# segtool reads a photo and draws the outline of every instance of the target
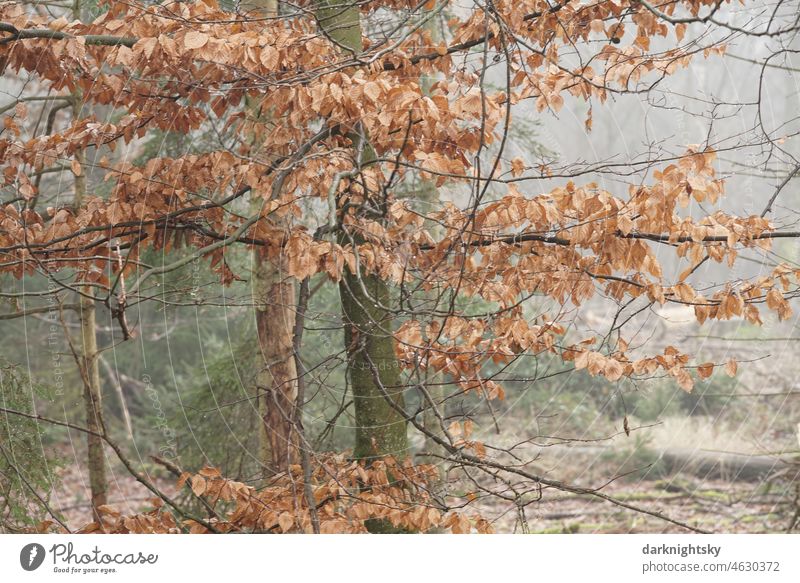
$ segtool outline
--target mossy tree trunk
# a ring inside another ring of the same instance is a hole
[[[353,392],[356,423],[354,455],[358,458],[369,459],[390,455],[401,458],[408,454],[406,423],[402,410],[404,405],[399,366],[395,353],[392,331],[392,313],[386,309],[391,300],[387,283],[375,274],[353,273],[346,267],[340,287],[351,388]],[[344,49],[357,54],[362,51],[360,12],[357,4],[349,4],[336,0],[317,0],[317,17],[324,32]],[[362,162],[369,162],[376,156],[369,144],[361,144],[362,137],[353,135],[354,148],[363,151]],[[351,240],[342,233],[340,243],[347,243]],[[371,201],[379,206],[381,201]]]
[[[392,322],[391,315],[382,306],[386,306],[390,300],[388,287],[385,281],[375,275],[361,276],[346,271],[339,287],[343,311],[350,381],[353,393],[356,425],[354,454],[356,458],[369,459],[390,455],[401,458],[407,455],[406,420],[400,411],[404,405],[399,366],[394,351],[394,340],[391,332]]]

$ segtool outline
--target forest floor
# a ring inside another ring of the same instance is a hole
[[[792,524],[795,532],[798,527],[797,516],[800,511],[800,485],[789,486],[780,480],[757,482],[730,481],[722,479],[706,480],[693,476],[680,474],[661,479],[617,480],[608,484],[599,491],[620,502],[658,513],[696,528],[716,533],[764,533],[787,532]],[[526,495],[524,517],[513,505],[494,498],[478,498],[470,509],[491,522],[496,533],[673,533],[688,532],[685,528],[656,517],[622,507],[590,495],[575,495],[545,487],[540,494],[532,492]],[[64,518],[70,529],[77,530],[91,521],[87,477],[76,463],[61,469],[61,485],[51,496],[51,504]],[[124,514],[143,512],[151,508],[152,493],[121,468],[114,468],[110,474],[109,505]],[[176,494],[175,479],[155,474],[149,478],[170,497]]]
[[[685,527],[652,515],[626,508],[621,503],[655,513],[700,530],[716,533],[762,533],[797,532],[800,528],[800,462],[795,449],[778,447],[778,441],[791,443],[794,436],[787,435],[770,443],[753,444],[740,436],[738,440],[722,423],[717,423],[716,437],[691,430],[691,426],[704,427],[711,423],[709,419],[681,420],[667,418],[662,425],[683,430],[672,433],[650,429],[649,438],[628,437],[623,433],[599,442],[514,447],[514,453],[519,459],[534,460],[523,468],[531,474],[609,495],[620,504],[589,494],[578,495],[521,481],[513,484],[516,492],[524,492],[521,498],[524,512],[512,504],[480,496],[475,509],[493,523],[496,532],[565,533],[637,533],[688,532]],[[498,489],[499,484],[485,477],[477,482],[485,489]],[[462,486],[467,491],[475,487],[465,482]],[[510,456],[504,463],[514,463]],[[722,449],[725,443],[732,449]]]
[[[58,469],[60,481],[58,487],[52,492],[50,502],[54,511],[58,512],[70,529],[77,531],[92,521],[88,476],[82,464],[73,463]],[[154,494],[127,472],[123,466],[112,464],[109,467],[108,479],[109,487],[107,495],[109,505],[124,515],[129,515],[143,512],[153,508],[152,501]],[[176,479],[162,477],[159,473],[148,476],[152,483],[170,497],[176,495]]]
[[[601,489],[603,493],[624,503],[655,512],[698,529],[716,533],[766,533],[787,532],[793,523],[795,532],[798,509],[797,500],[781,491],[773,493],[763,492],[761,487],[754,488],[752,484],[738,485],[722,481],[705,482],[702,487],[683,489],[662,480],[638,482],[635,488],[628,484],[613,484]],[[524,523],[517,509],[500,509],[492,502],[479,505],[479,510],[486,518],[490,518],[496,532],[563,533],[686,533],[687,529],[659,518],[624,508],[596,497],[571,495],[550,490],[543,492],[541,499],[527,506]]]

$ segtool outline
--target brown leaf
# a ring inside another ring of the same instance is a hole
[[[524,162],[522,158],[516,157],[511,162],[511,171],[513,176],[517,177],[523,174],[525,170],[525,166]]]
[[[280,55],[277,49],[272,46],[266,45],[268,46],[263,47],[261,52],[260,59],[261,64],[266,68],[271,70],[276,68],[279,63]]]
[[[191,31],[185,35],[184,40],[184,48],[191,50],[198,49],[206,45],[209,39],[208,35],[198,31]]]
[[[105,504],[97,507],[98,513],[102,515],[109,515],[115,517],[119,517],[121,513],[113,507],[109,505]]]
[[[284,533],[290,530],[294,524],[294,519],[291,513],[287,512],[283,512],[278,519],[278,523],[281,529]]]
[[[698,376],[702,379],[708,378],[712,375],[714,368],[714,363],[709,362],[701,364],[697,368]]]
[[[688,393],[692,392],[694,384],[694,381],[689,373],[683,368],[678,368],[677,372],[674,373],[679,385],[682,389]]]
[[[208,466],[203,467],[198,473],[204,477],[213,478],[221,478],[221,474],[219,470],[215,468]]]
[[[377,102],[381,94],[381,89],[378,83],[373,82],[369,82],[364,85],[363,92],[372,102]]]
[[[201,496],[205,493],[207,485],[206,481],[201,475],[196,475],[191,478],[191,488],[195,495]]]

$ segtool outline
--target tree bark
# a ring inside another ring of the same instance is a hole
[[[260,456],[267,475],[286,471],[291,464],[299,463],[298,446],[299,436],[296,430],[294,417],[298,387],[293,341],[296,299],[296,283],[287,275],[286,258],[282,255],[276,260],[270,259],[261,248],[253,250],[253,289],[256,307],[256,326],[259,346],[256,380],[256,394],[259,405],[259,413],[262,420],[260,435]],[[275,17],[278,13],[278,0],[249,0],[240,4],[240,10],[251,11],[262,17]],[[246,100],[251,114],[264,120],[269,118],[269,112],[260,111],[260,104]],[[259,212],[261,200],[255,199],[252,204],[253,212]],[[254,137],[252,144],[257,153],[259,143]]]
[[[391,314],[381,307],[390,301],[388,285],[376,275],[358,276],[346,270],[340,285],[340,294],[343,311],[346,343],[351,388],[353,392],[356,424],[354,456],[365,460],[390,455],[402,458],[408,454],[406,419],[398,409],[402,410],[404,403],[399,364],[395,356]]]
[[[107,503],[107,487],[105,455],[101,435],[105,432],[102,417],[102,391],[100,381],[96,332],[96,311],[94,299],[82,295],[80,299],[80,323],[82,350],[82,373],[84,388],[84,398],[87,429],[94,433],[87,433],[88,464],[93,520],[100,522],[101,517],[98,508]],[[91,295],[92,291],[87,289],[84,293]]]
[[[94,520],[101,524],[101,517],[98,508],[107,503],[107,486],[105,457],[101,435],[105,430],[102,418],[102,392],[100,380],[98,347],[96,333],[96,310],[92,288],[85,287],[79,300],[80,310],[79,314],[81,345],[81,359],[79,365],[84,388],[83,392],[86,420],[86,427],[93,433],[87,433],[88,466],[91,495],[91,503]],[[74,205],[76,209],[82,206],[86,190],[86,174],[82,171],[74,179]],[[84,158],[81,150],[75,152],[75,160],[83,167]],[[76,114],[79,110],[79,101],[76,95],[73,110]]]
[[[262,419],[262,460],[266,462],[268,473],[276,473],[287,470],[289,465],[298,463],[298,435],[294,423],[294,413],[297,394],[297,370],[294,358],[293,334],[296,298],[295,282],[288,276],[283,256],[275,262],[269,260],[261,250],[255,250],[254,255],[255,265],[253,275],[254,294],[256,303],[256,322],[260,360],[256,380]]]
[[[339,287],[343,313],[350,382],[353,393],[356,423],[354,457],[368,460],[389,455],[401,458],[408,455],[406,420],[402,412],[404,403],[399,364],[395,355],[391,313],[383,307],[390,303],[389,285],[376,274],[355,274],[346,267]],[[324,32],[344,49],[359,54],[362,50],[360,13],[358,4],[346,4],[338,0],[317,0],[317,17]],[[363,149],[363,162],[374,158],[374,151],[367,143]],[[352,140],[358,149],[362,137],[353,135]],[[340,243],[351,242],[345,235],[340,235]]]
[[[79,299],[79,315],[81,346],[80,355],[75,354],[83,385],[83,394],[87,429],[92,433],[87,433],[87,460],[89,475],[93,519],[102,525],[99,507],[107,503],[106,463],[102,436],[105,432],[102,414],[102,390],[100,380],[98,347],[96,333],[96,312],[93,288],[85,286]],[[74,194],[73,207],[77,210],[82,206],[87,190],[83,150],[77,150],[74,155],[75,160],[81,168],[80,172],[74,176]],[[73,117],[77,119],[81,110],[82,104],[79,93],[73,93],[71,100]],[[80,0],[74,0],[72,10],[73,20],[80,20],[81,14]],[[69,333],[65,328],[65,335]]]

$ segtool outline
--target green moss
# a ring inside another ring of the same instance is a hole
[[[341,301],[345,318],[345,341],[348,348],[350,381],[354,398],[356,425],[354,456],[362,460],[389,455],[404,457],[407,452],[406,420],[403,413],[404,401],[399,367],[394,351],[394,342],[391,332],[391,317],[382,307],[389,301],[388,285],[377,276],[362,276],[361,280],[354,274],[346,273],[340,286]]]
[[[343,312],[350,381],[354,398],[356,429],[354,454],[356,458],[369,459],[390,455],[401,457],[407,454],[406,422],[403,410],[404,404],[399,365],[395,356],[391,313],[384,308],[390,303],[389,285],[377,275],[353,273],[346,269],[339,287]],[[317,0],[317,17],[321,27],[329,37],[340,45],[343,50],[358,54],[362,51],[360,9],[357,5],[344,7],[336,0]],[[351,137],[355,151],[361,151],[364,162],[375,160],[375,153],[368,141],[364,143],[364,137],[353,133]],[[390,525],[383,520],[367,524],[371,532],[392,532]],[[339,243],[348,243],[349,239],[342,232]]]

